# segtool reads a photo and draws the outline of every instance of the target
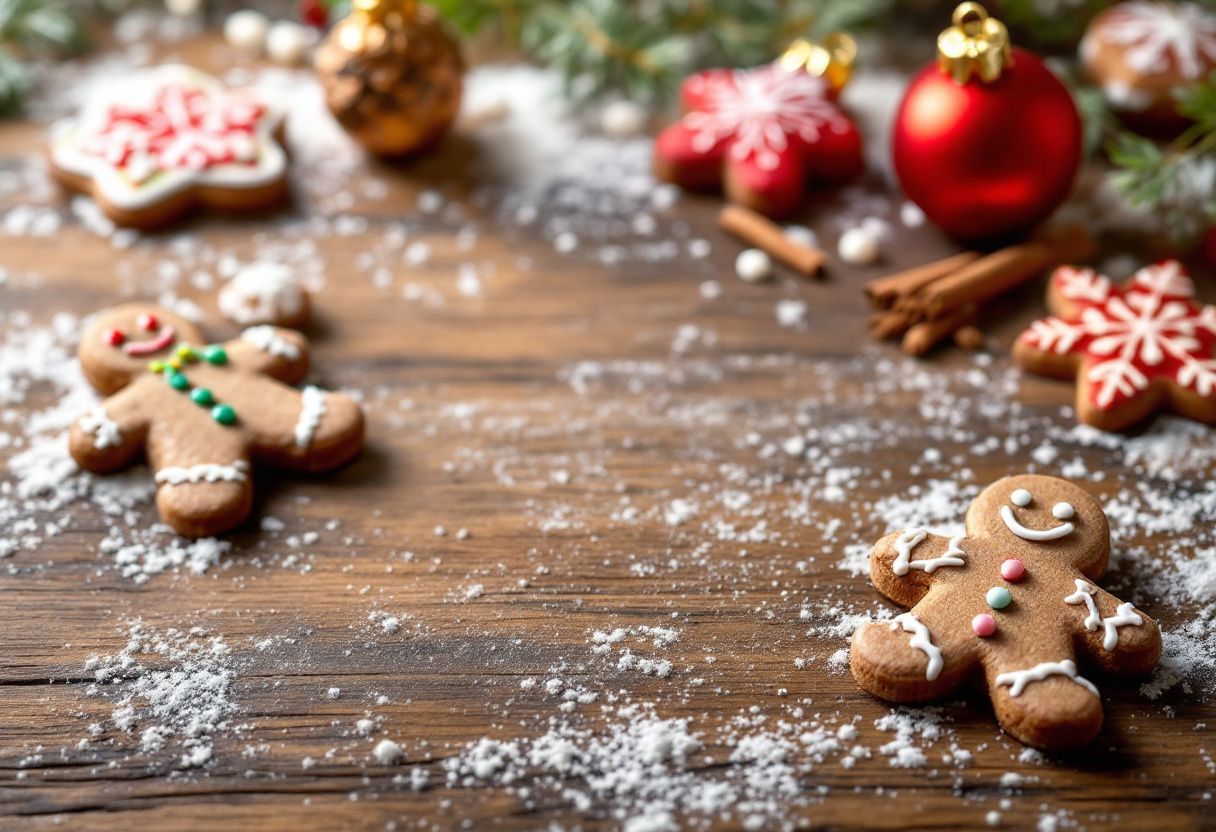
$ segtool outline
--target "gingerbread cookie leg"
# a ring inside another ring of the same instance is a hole
[[[251,469],[247,455],[226,452],[221,445],[208,455],[206,450],[195,448],[178,457],[172,448],[151,453],[157,490],[157,505],[163,519],[180,534],[191,537],[199,537],[219,534],[240,524],[249,515],[252,505]]]
[[[990,654],[985,669],[989,692],[998,721],[1005,731],[1021,741],[1040,748],[1067,750],[1083,747],[1093,741],[1103,725],[1103,711],[1099,692],[1095,685],[1080,673],[1071,649],[1062,645],[1059,649],[1024,658],[1016,665]]]

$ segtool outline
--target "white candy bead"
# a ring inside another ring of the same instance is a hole
[[[639,135],[645,130],[647,119],[647,110],[633,101],[619,100],[607,104],[602,110],[600,120],[601,128],[605,134],[615,137],[627,137]]]
[[[200,9],[202,5],[202,0],[164,0],[164,4],[166,9],[170,14],[181,17],[187,17],[195,15]]]
[[[234,13],[227,18],[224,28],[224,38],[232,48],[250,54],[259,54],[265,47],[270,24],[266,16],[259,12],[251,10],[243,10]]]
[[[292,21],[278,21],[271,26],[266,39],[266,48],[268,56],[276,63],[287,66],[294,66],[303,63],[311,45],[310,32],[303,26]]]
[[[838,242],[837,253],[841,260],[852,265],[867,265],[872,264],[878,259],[880,252],[877,236],[872,229],[864,227],[856,227],[847,230],[842,234]]]
[[[772,262],[770,256],[764,251],[757,249],[746,249],[737,256],[735,263],[736,274],[741,280],[751,283],[756,283],[764,281],[770,278],[772,274]]]

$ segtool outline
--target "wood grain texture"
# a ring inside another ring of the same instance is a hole
[[[891,711],[826,662],[848,639],[809,635],[799,609],[833,604],[859,613],[877,608],[874,588],[837,567],[844,546],[873,541],[889,530],[859,507],[912,487],[926,446],[966,456],[969,446],[931,435],[881,448],[858,441],[859,470],[841,503],[798,492],[813,463],[783,454],[762,457],[744,434],[778,442],[794,429],[904,420],[919,398],[910,390],[875,399],[866,375],[910,372],[895,350],[868,342],[864,280],[953,253],[931,229],[898,229],[884,264],[866,270],[832,265],[823,283],[783,274],[777,284],[751,286],[733,278],[734,243],[715,229],[716,201],[685,199],[665,217],[713,243],[712,256],[603,266],[587,247],[562,255],[539,229],[505,227],[485,203],[461,204],[480,233],[472,253],[459,251],[452,225],[414,212],[419,192],[436,187],[455,200],[478,191],[474,162],[493,154],[473,136],[404,169],[374,168],[388,193],[349,208],[367,227],[354,235],[319,234],[312,242],[328,268],[312,342],[318,381],[360,392],[369,408],[369,444],[361,459],[335,475],[296,481],[259,473],[256,514],[286,521],[283,535],[260,533],[255,522],[232,537],[237,548],[205,574],[163,573],[136,585],[96,551],[106,520],[79,508],[66,531],[3,562],[0,589],[0,826],[6,829],[150,829],[617,828],[611,801],[594,798],[581,809],[557,790],[447,785],[441,763],[478,738],[538,736],[560,715],[553,697],[519,683],[556,676],[602,694],[571,717],[596,730],[608,691],[691,721],[709,737],[751,707],[774,722],[791,718],[791,707],[858,720],[861,742],[874,749],[893,738],[872,725]],[[877,753],[848,769],[831,760],[797,776],[804,794],[788,802],[791,820],[808,829],[976,829],[996,809],[1008,828],[1031,829],[1046,811],[1089,829],[1212,828],[1213,743],[1194,727],[1215,715],[1177,688],[1153,703],[1138,695],[1136,682],[1102,681],[1107,724],[1091,751],[1024,763],[979,696],[941,707],[953,739],[975,756],[965,768],[941,761],[952,741],[927,745],[927,765],[904,770]],[[107,720],[109,701],[88,695],[87,657],[120,651],[133,618],[154,629],[201,627],[224,638],[233,652],[232,727],[215,735],[213,761],[203,770],[174,771],[178,749],[139,754],[137,740],[111,726],[89,738],[88,725]],[[80,227],[62,202],[58,233],[0,240],[0,265],[17,277],[0,290],[0,303],[44,321],[60,310],[80,315],[128,296],[156,296],[155,266],[173,251],[174,235],[154,235],[125,250]],[[591,650],[590,632],[633,625],[680,627],[681,639],[660,654],[675,666],[667,679],[622,671]],[[733,518],[742,527],[763,520],[771,533],[752,543],[710,533],[719,510],[673,525],[663,512],[677,498],[713,503],[724,484],[753,495],[755,513]],[[358,262],[404,216],[435,254],[418,268],[395,267],[393,292],[378,288]],[[216,250],[249,255],[258,236],[282,234],[282,216],[230,221],[209,215],[182,226]],[[984,330],[1003,345],[1042,308],[1039,284],[1013,294]],[[41,129],[14,122],[0,127],[0,170],[19,169],[40,149]],[[406,753],[407,767],[379,766],[353,725],[368,714]],[[1017,396],[1049,420],[1071,398],[1068,386],[1027,378]],[[1014,455],[971,458],[974,483],[984,484],[1030,462],[1023,446]],[[805,217],[831,243],[843,203],[826,196]],[[470,260],[487,267],[480,296],[455,293],[456,267]],[[808,303],[807,327],[776,326],[773,307],[783,297]],[[711,739],[691,765],[709,777],[725,766],[732,749]],[[973,357],[947,349],[921,366],[957,379]],[[795,515],[799,503],[842,529],[829,541]],[[437,307],[400,298],[406,278],[447,298]],[[214,337],[233,334],[215,315],[212,294],[178,286],[205,307]],[[416,763],[431,773],[421,792],[393,779]],[[206,40],[184,50],[204,66],[224,53]],[[36,390],[15,410],[17,419],[49,404],[49,392]],[[1005,437],[1007,412],[970,430]],[[401,617],[395,634],[368,620],[380,610]],[[316,530],[317,542],[293,549],[285,536]],[[723,284],[720,298],[706,298],[697,287],[710,278]],[[1110,458],[1096,447],[1081,452],[1095,471]],[[1169,607],[1147,608],[1166,627],[1179,619]],[[320,213],[303,200],[288,215]],[[876,453],[891,477],[877,477]],[[23,202],[9,192],[3,210]]]

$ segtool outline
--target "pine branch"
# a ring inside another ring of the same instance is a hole
[[[1194,123],[1167,147],[1129,132],[1118,133],[1108,146],[1108,153],[1117,170],[1110,175],[1111,185],[1133,205],[1162,217],[1174,236],[1184,238],[1197,234],[1216,221],[1216,72],[1204,82],[1175,92],[1179,112]]]

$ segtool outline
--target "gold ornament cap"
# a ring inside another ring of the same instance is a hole
[[[816,42],[803,38],[794,41],[779,59],[780,67],[791,72],[804,70],[811,75],[824,78],[837,93],[849,82],[857,52],[857,45],[852,37],[842,32],[835,32],[825,36],[822,42]]]
[[[997,80],[1005,68],[1012,65],[1013,57],[1008,31],[1002,22],[989,16],[983,6],[974,2],[965,2],[956,7],[952,16],[953,25],[940,34],[937,43],[939,68],[961,86],[975,75],[985,82]]]

